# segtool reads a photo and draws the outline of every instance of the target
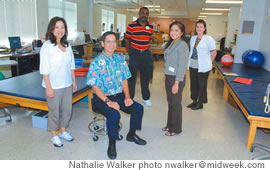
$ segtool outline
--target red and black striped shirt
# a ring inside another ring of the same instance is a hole
[[[132,22],[128,24],[127,29],[125,36],[128,39],[130,39],[130,43],[131,47],[132,47],[139,50],[146,50],[150,48],[149,40],[152,39],[153,29],[153,25],[148,22],[147,22],[146,26],[143,26],[139,24],[139,20],[137,19],[136,21],[132,21]]]

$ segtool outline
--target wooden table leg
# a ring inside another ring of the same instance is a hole
[[[256,134],[257,126],[257,121],[251,120],[250,119],[250,124],[247,140],[247,144],[246,146],[248,150],[250,150],[252,146],[252,145],[254,142]]]
[[[227,85],[224,85],[224,89],[223,93],[224,99],[226,102],[232,106],[237,109],[238,108],[237,104],[231,95],[227,87],[225,86]]]
[[[227,87],[226,86],[225,84],[224,87],[223,96],[225,101],[228,101],[229,96],[229,92]]]

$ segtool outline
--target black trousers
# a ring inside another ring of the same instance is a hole
[[[175,76],[167,75],[166,76],[165,84],[167,97],[168,105],[168,111],[167,126],[165,127],[169,128],[169,132],[180,133],[182,132],[182,92],[185,85],[185,79],[179,83],[179,88],[178,93],[174,94],[172,92],[172,87],[175,81]]]
[[[191,95],[191,99],[200,103],[206,103],[208,102],[207,95],[207,83],[210,70],[209,72],[201,73],[203,72],[198,72],[198,69],[195,69],[190,67],[189,69],[190,71],[190,83]]]
[[[115,140],[119,139],[118,124],[119,126],[120,118],[120,112],[110,107],[104,102],[97,97],[98,96],[94,94],[92,100],[92,105],[106,117],[107,119],[106,123],[108,135],[109,139]],[[130,114],[130,129],[135,130],[141,130],[142,124],[142,119],[144,110],[143,106],[135,101],[134,100],[132,105],[127,107],[124,102],[125,98],[125,96],[122,92],[118,94],[113,96],[108,96],[109,99],[113,101],[118,103],[120,107],[120,110],[128,114]]]
[[[129,68],[132,75],[132,77],[128,80],[130,93],[131,98],[133,99],[135,95],[135,89],[137,76],[138,70],[140,73],[140,77],[141,89],[142,97],[145,101],[146,100],[150,99],[150,95],[149,84],[153,76],[153,58],[151,53],[149,50],[143,51],[137,50],[131,47],[130,52]]]

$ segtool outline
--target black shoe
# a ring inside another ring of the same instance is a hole
[[[203,108],[203,104],[199,103],[198,103],[193,107],[190,109],[195,110],[202,109]]]
[[[120,134],[117,140],[120,141],[123,139],[123,136],[121,135]]]
[[[117,155],[115,142],[113,145],[113,143],[109,143],[108,150],[107,149],[107,154],[110,159],[116,159]]]
[[[137,135],[136,134],[132,136],[128,135],[127,136],[126,140],[132,142],[134,142],[139,145],[145,145],[148,143],[146,141],[142,139]]]
[[[198,102],[197,101],[193,101],[191,104],[187,105],[187,108],[191,108],[195,106],[195,104],[196,106]]]

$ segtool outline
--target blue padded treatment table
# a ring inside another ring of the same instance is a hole
[[[257,69],[247,67],[242,64],[236,63],[235,63],[230,67],[224,67],[221,63],[217,62],[216,63],[216,64],[218,68],[222,73],[229,86],[233,89],[235,93],[249,113],[249,114],[257,116],[261,116],[270,117],[270,113],[265,113],[264,111],[264,107],[265,107],[263,99],[264,99],[265,91],[267,87],[270,82],[270,72],[266,70],[261,68]],[[237,77],[241,77],[246,78],[253,79],[253,82],[249,85],[239,83],[232,81]],[[223,73],[235,73],[239,75],[237,76],[229,76]]]
[[[265,113],[264,110],[265,107],[264,100],[265,91],[267,87],[270,82],[258,80],[255,80],[253,79],[252,83],[249,85],[238,83],[233,81],[235,78],[236,77],[226,76],[226,80],[237,96],[243,105],[247,110],[250,115],[268,117],[270,117],[270,113]]]
[[[34,72],[19,76],[3,80],[0,81],[0,102],[3,103],[19,106],[27,107],[35,109],[48,111],[48,108],[45,96],[45,90],[41,85],[42,79],[42,75],[37,71],[38,72]],[[76,77],[77,87],[77,91],[73,93],[73,100],[72,102],[74,103],[87,96],[91,97],[91,90],[89,86],[85,85],[85,77]]]
[[[257,128],[270,128],[270,114],[264,112],[265,105],[264,104],[264,98],[265,92],[267,87],[270,82],[270,72],[262,68],[256,69],[247,67],[242,64],[235,63],[230,67],[224,67],[219,61],[214,63],[216,69],[220,75],[224,82],[224,98],[228,103],[233,102],[233,106],[238,106],[250,123],[248,136],[247,143],[247,149],[251,150],[251,147],[254,142]],[[249,85],[239,83],[232,81],[237,77],[253,79],[252,83]],[[238,74],[237,76],[227,75],[225,73],[234,73]]]
[[[220,62],[215,62],[215,64],[224,76],[227,76],[223,73],[236,73],[240,76],[239,77],[249,78],[259,80],[266,81],[270,83],[270,72],[262,68],[251,68],[239,63],[233,63],[232,66],[228,67],[224,67]]]

